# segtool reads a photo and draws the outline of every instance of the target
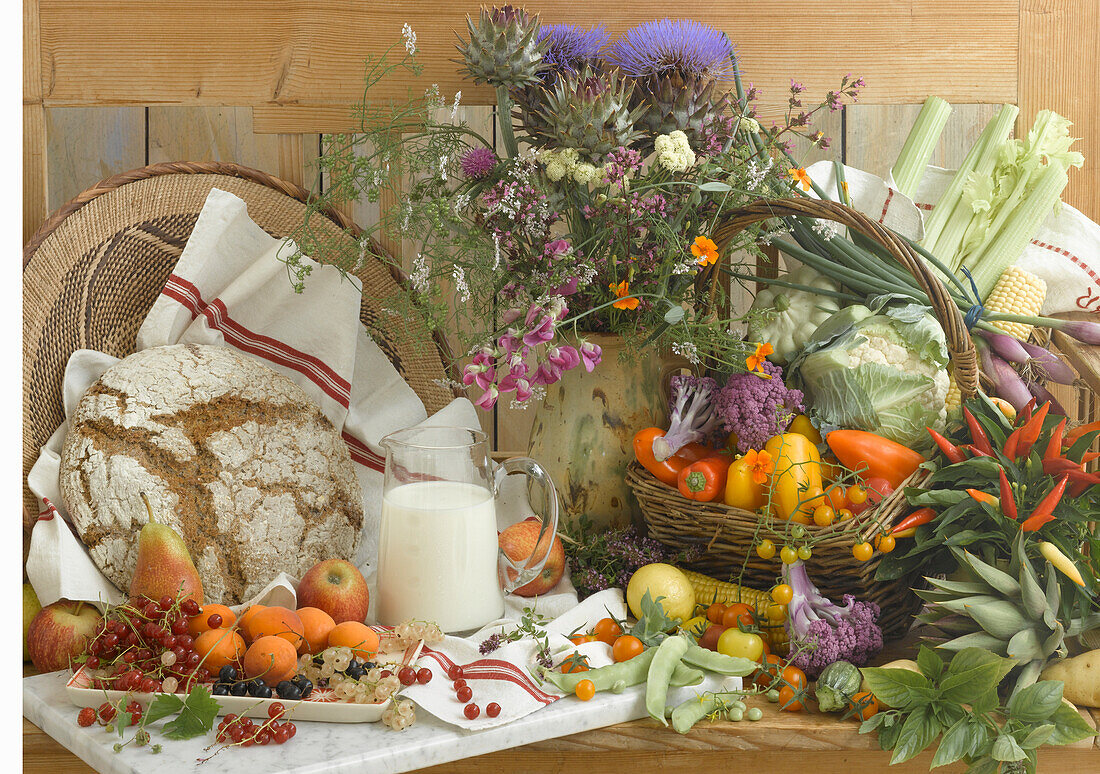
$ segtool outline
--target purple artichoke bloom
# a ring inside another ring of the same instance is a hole
[[[595,60],[608,41],[608,34],[602,25],[589,29],[569,24],[550,24],[541,26],[537,36],[538,42],[548,41],[548,47],[541,61],[549,67],[550,72],[556,74],[566,71],[577,72],[584,64]]]
[[[731,57],[733,52],[730,42],[720,30],[691,20],[671,20],[666,18],[645,23],[629,29],[613,43],[608,52],[608,59],[630,76],[641,77],[676,71],[681,74],[699,77],[714,77],[729,76],[732,70]]]
[[[487,176],[497,164],[498,160],[493,150],[488,148],[473,148],[465,153],[461,158],[460,163],[463,173],[471,179],[481,179]]]

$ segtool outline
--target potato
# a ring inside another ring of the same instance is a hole
[[[881,668],[890,668],[903,669],[918,673],[921,671],[919,667],[915,661],[908,659],[899,659],[886,664],[881,665]],[[866,678],[864,678],[861,685],[861,691],[866,693],[870,691]]]
[[[1064,683],[1063,697],[1078,706],[1100,707],[1100,649],[1096,649],[1074,657],[1051,664],[1040,675],[1041,680],[1058,680]]]

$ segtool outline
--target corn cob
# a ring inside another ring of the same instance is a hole
[[[953,368],[949,372],[949,386],[946,397],[946,407],[948,422],[952,422],[961,416],[961,406],[962,402],[960,389],[953,374]]]
[[[1045,280],[1017,266],[1011,266],[1003,272],[984,304],[986,311],[1026,316],[1036,316],[1040,314],[1047,290]],[[1024,323],[996,321],[992,324],[1021,341],[1026,341],[1031,333],[1033,326]]]
[[[697,604],[706,606],[716,602],[725,605],[739,602],[750,605],[756,610],[761,630],[773,652],[785,652],[788,644],[788,638],[783,621],[773,622],[767,616],[768,607],[775,605],[769,592],[718,580],[700,573],[681,568],[693,587]]]

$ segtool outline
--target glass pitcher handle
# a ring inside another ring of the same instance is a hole
[[[550,555],[558,524],[559,507],[556,489],[546,470],[532,458],[518,457],[506,460],[499,464],[494,473],[494,493],[499,492],[500,486],[506,476],[513,473],[524,473],[542,487],[548,504],[546,513],[541,520],[541,528],[531,556],[517,563],[508,558],[502,550],[498,550],[498,567],[503,588],[507,592],[511,592],[535,579],[542,570]]]

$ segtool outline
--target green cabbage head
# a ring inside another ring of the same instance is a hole
[[[949,386],[947,345],[941,326],[925,307],[910,304],[876,313],[864,306],[850,306],[836,313],[817,328],[803,352],[791,366],[794,385],[802,389],[817,418],[827,425],[871,431],[921,452],[932,445],[926,426],[942,432],[947,420],[946,398]]]

